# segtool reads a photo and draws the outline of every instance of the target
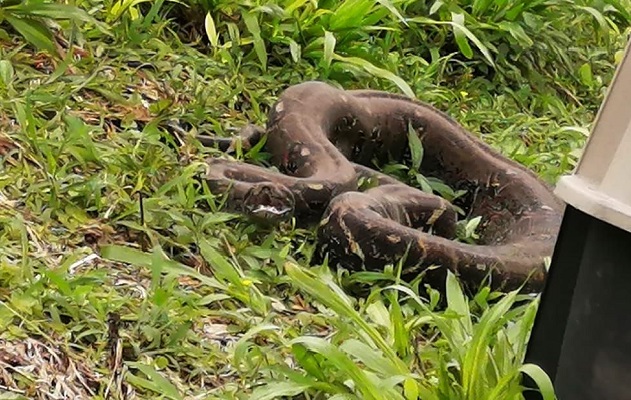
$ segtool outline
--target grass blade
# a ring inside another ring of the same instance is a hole
[[[333,57],[336,41],[336,39],[332,32],[325,31],[324,40],[324,55],[323,59],[324,63],[324,67],[328,69],[330,67]]]
[[[290,382],[277,382],[273,383],[270,383],[256,389],[253,392],[249,397],[250,400],[271,400],[286,397],[291,397],[299,395],[311,387],[311,385],[302,383]]]
[[[57,55],[57,51],[53,41],[53,38],[51,33],[43,23],[35,19],[23,17],[24,18],[18,18],[11,15],[5,15],[5,19],[30,43],[37,47],[39,49],[48,51],[52,55]]]
[[[219,41],[218,36],[215,25],[212,15],[211,15],[209,11],[206,15],[205,19],[205,23],[204,25],[207,37],[208,37],[209,41],[214,48],[218,47]]]
[[[373,328],[354,310],[349,301],[337,292],[332,290],[329,286],[334,284],[325,285],[320,279],[316,279],[311,273],[298,265],[291,262],[285,263],[285,270],[291,281],[301,289],[307,292],[317,300],[337,313],[348,318],[358,325],[384,354],[397,372],[405,374],[409,372],[405,366],[396,355],[389,344],[385,341],[378,331]]]
[[[402,79],[390,71],[377,67],[368,61],[357,57],[345,57],[335,54],[333,59],[355,66],[359,66],[369,73],[377,77],[391,81],[393,83],[403,91],[403,93],[412,98],[416,98],[410,86]]]
[[[262,38],[259,23],[257,18],[254,14],[247,12],[243,12],[242,16],[245,24],[249,32],[252,34],[254,43],[254,48],[261,65],[263,71],[267,71],[267,52],[265,44]]]
[[[554,387],[548,375],[539,366],[532,364],[525,364],[519,368],[520,372],[527,374],[537,385],[544,400],[555,400],[556,398]]]

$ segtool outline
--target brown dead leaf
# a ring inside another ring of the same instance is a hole
[[[17,340],[0,340],[0,383],[4,388],[13,392],[28,395],[34,399],[85,398],[93,398],[98,390],[100,378],[93,365],[85,364],[86,359],[78,354],[69,354],[58,346],[50,345],[32,338]],[[17,385],[14,376],[28,376],[33,385],[25,391]]]
[[[9,137],[5,135],[2,133],[0,133],[0,156],[4,156],[6,155],[11,151],[17,148],[18,148],[17,144]]]

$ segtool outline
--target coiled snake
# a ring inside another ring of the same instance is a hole
[[[352,270],[380,270],[403,259],[403,277],[408,278],[425,271],[428,277],[443,278],[447,268],[457,275],[466,286],[477,286],[490,276],[490,286],[496,290],[512,290],[520,287],[527,292],[540,292],[546,277],[545,258],[551,257],[561,221],[562,205],[547,185],[528,169],[502,155],[469,133],[448,115],[425,103],[400,95],[371,90],[341,90],[320,81],[309,81],[289,87],[280,96],[270,111],[265,130],[249,125],[241,134],[243,149],[251,148],[266,134],[265,149],[277,171],[237,161],[217,158],[209,158],[206,178],[212,193],[229,193],[228,204],[238,211],[257,218],[273,221],[291,216],[320,219],[312,263],[321,263],[328,255],[329,265],[339,265]],[[420,171],[426,176],[436,177],[454,189],[468,191],[457,203],[470,217],[482,216],[478,229],[479,239],[477,245],[455,241],[457,212],[453,205],[443,198],[406,185],[394,178],[370,168],[371,162],[403,161],[409,151],[408,138],[409,126],[419,136],[424,150]],[[235,140],[199,136],[204,145],[218,145],[225,152],[233,147]],[[358,191],[359,178],[374,178],[379,185],[362,192]]]

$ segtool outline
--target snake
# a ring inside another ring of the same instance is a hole
[[[352,271],[382,271],[388,265],[399,265],[402,279],[412,279],[422,274],[430,283],[444,281],[448,270],[457,276],[462,284],[474,290],[488,284],[492,290],[538,293],[543,289],[560,226],[564,206],[549,184],[527,167],[506,156],[466,129],[448,114],[429,104],[406,95],[371,89],[343,89],[323,81],[313,80],[291,85],[284,89],[270,108],[264,128],[249,123],[235,137],[218,137],[202,134],[197,136],[203,146],[215,146],[225,152],[234,152],[239,145],[245,152],[258,145],[269,157],[265,166],[231,158],[211,156],[204,159],[207,167],[204,177],[212,193],[224,193],[227,197],[226,204],[234,211],[258,220],[273,223],[293,218],[317,222],[316,239],[311,264],[342,267]],[[433,192],[416,188],[380,169],[389,162],[409,163],[411,155],[410,137],[419,138],[423,153],[419,168],[424,177],[432,177],[465,194],[450,201]],[[459,210],[469,219],[479,217],[478,239],[473,243],[456,239]],[[373,182],[369,189],[362,189],[362,181]]]

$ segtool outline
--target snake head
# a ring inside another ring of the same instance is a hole
[[[250,217],[259,220],[271,222],[276,222],[289,219],[293,214],[295,206],[295,201],[293,193],[284,185],[265,182],[261,182],[253,185],[247,192],[244,198],[243,207],[246,214]]]

